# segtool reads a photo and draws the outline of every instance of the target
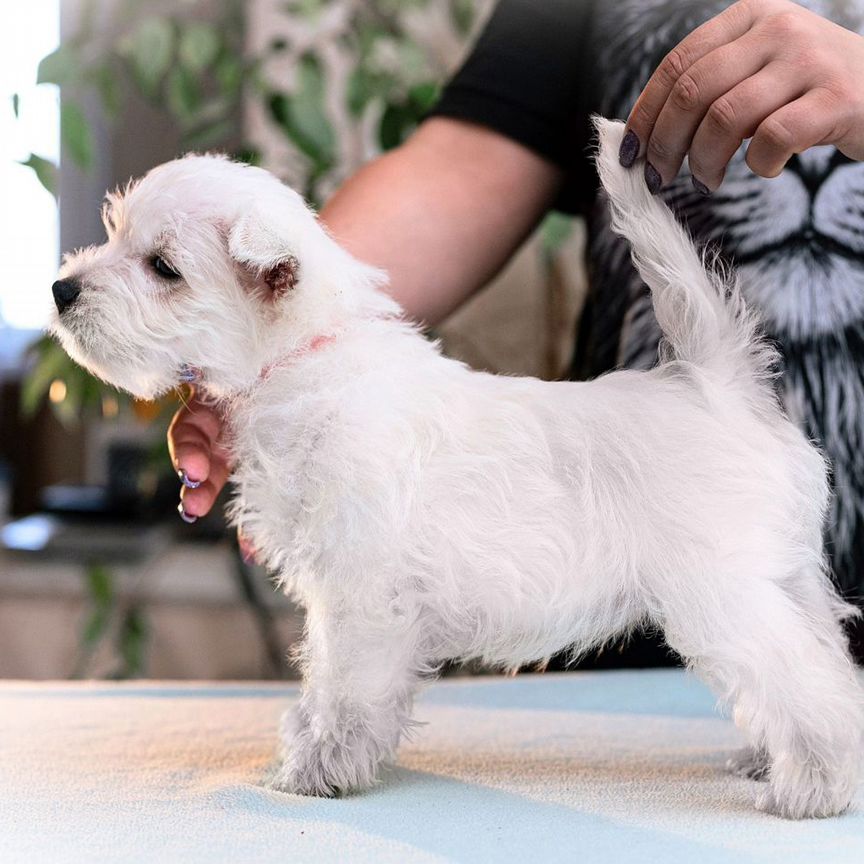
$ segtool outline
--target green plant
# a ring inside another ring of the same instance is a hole
[[[114,575],[104,566],[92,563],[84,573],[89,604],[89,608],[80,637],[80,646],[71,677],[76,679],[87,677],[94,656],[99,648],[110,641],[113,651],[118,657],[119,663],[108,677],[115,679],[127,679],[139,676],[144,672],[145,664],[144,652],[146,647],[147,625],[145,613],[140,603],[132,602],[125,606],[117,599]]]

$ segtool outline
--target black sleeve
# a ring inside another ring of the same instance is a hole
[[[589,58],[592,0],[500,0],[468,59],[445,88],[440,99],[428,116],[444,116],[482,124],[520,143],[564,169],[568,177],[558,208],[575,213],[590,205],[596,191],[596,178],[587,148],[591,137],[589,118],[595,107],[591,100],[593,64]]]

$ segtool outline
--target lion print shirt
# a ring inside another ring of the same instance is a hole
[[[851,599],[860,602],[864,589],[864,164],[853,162],[831,146],[816,147],[792,159],[779,177],[768,181],[753,174],[745,165],[743,145],[730,165],[721,188],[706,198],[695,192],[686,168],[661,194],[694,235],[738,268],[748,301],[759,309],[769,335],[780,346],[785,365],[779,384],[788,411],[821,446],[833,465],[834,494],[828,539],[836,581]],[[731,4],[722,0],[501,0],[466,63],[446,88],[433,114],[479,122],[515,139],[566,169],[567,182],[558,209],[588,217],[590,292],[576,342],[572,375],[584,379],[617,367],[648,368],[656,362],[659,334],[647,289],[634,270],[625,242],[611,233],[590,158],[590,113],[625,118],[648,78],[668,51],[690,32]],[[804,0],[802,6],[864,35],[864,0]]]

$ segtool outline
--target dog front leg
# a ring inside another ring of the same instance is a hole
[[[356,615],[325,614],[314,608],[307,612],[307,634],[300,654],[304,675],[303,693],[297,707],[286,713],[282,723],[282,763],[271,784],[280,791],[329,797],[342,792],[366,788],[374,782],[378,765],[394,758],[401,734],[409,724],[413,693],[418,679],[417,626],[397,616],[372,621]]]

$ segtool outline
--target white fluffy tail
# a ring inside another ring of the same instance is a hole
[[[624,123],[595,117],[594,122],[599,136],[598,171],[611,205],[611,227],[631,244],[633,261],[652,293],[655,315],[674,358],[693,364],[735,385],[747,387],[770,377],[777,353],[758,336],[758,320],[745,308],[736,281],[712,267],[698,251],[692,239],[660,198],[650,194],[640,168],[623,169],[617,159],[624,128]]]

